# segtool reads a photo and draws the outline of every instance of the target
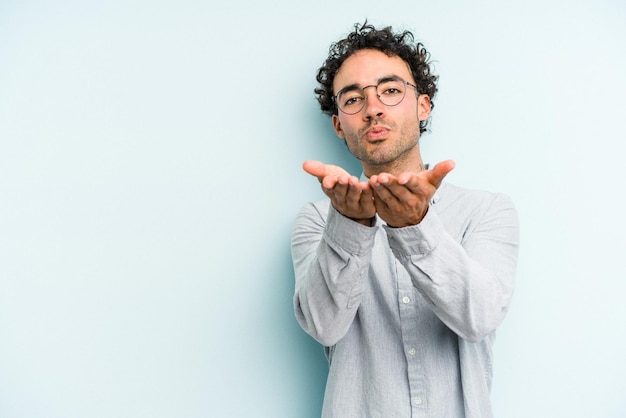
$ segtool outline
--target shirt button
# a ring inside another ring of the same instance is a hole
[[[408,350],[408,354],[412,356],[416,354],[416,350],[415,348],[411,348]]]
[[[406,304],[408,304],[410,302],[410,298],[406,296],[404,298],[403,296],[402,302]]]
[[[423,401],[424,400],[420,397],[416,397],[415,399],[414,397],[414,404],[418,406],[422,405]]]

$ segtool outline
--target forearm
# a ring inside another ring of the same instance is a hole
[[[394,254],[407,270],[415,286],[432,304],[433,312],[451,329],[461,337],[470,341],[480,341],[500,324],[508,309],[513,290],[518,244],[518,233],[517,216],[514,208],[504,203],[486,214],[483,219],[460,239],[455,239],[446,231],[436,212],[429,213],[420,225],[406,228],[395,229],[387,228],[389,241]]]
[[[361,300],[363,276],[367,274],[376,229],[363,226],[342,216],[331,208],[326,222],[323,215],[308,205],[298,216],[292,237],[292,253],[296,282],[294,298],[294,308],[297,319],[303,329],[322,344],[328,346],[333,345],[345,335],[353,321]]]

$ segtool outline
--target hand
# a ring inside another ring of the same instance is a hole
[[[387,173],[371,176],[369,183],[373,191],[376,210],[379,216],[391,227],[401,227],[419,224],[427,213],[430,201],[446,175],[455,167],[454,161],[448,160],[439,163],[431,169],[417,173],[405,172],[396,177]]]
[[[308,173],[318,178],[321,184],[323,192],[329,197],[334,208],[343,215],[360,223],[367,226],[371,226],[371,219],[376,215],[376,208],[374,204],[372,191],[368,183],[364,182],[359,182],[358,178],[349,174],[346,170],[338,166],[325,164],[317,161],[305,161],[302,168]]]

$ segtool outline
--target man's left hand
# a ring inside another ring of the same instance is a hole
[[[369,183],[373,191],[376,210],[379,216],[391,227],[405,227],[419,224],[427,213],[430,201],[446,175],[455,167],[454,161],[448,160],[439,163],[431,169],[417,173],[405,172],[396,177],[387,173],[371,176]]]

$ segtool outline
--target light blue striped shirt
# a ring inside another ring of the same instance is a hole
[[[444,182],[433,198],[426,216],[419,225],[402,228],[390,228],[378,217],[374,227],[367,227],[346,218],[331,207],[328,199],[305,205],[298,215],[292,237],[292,254],[296,279],[294,305],[296,317],[303,329],[325,347],[330,362],[322,416],[330,418],[379,417],[492,418],[490,395],[492,375],[492,348],[496,328],[504,318],[512,296],[518,248],[518,217],[513,204],[506,195],[465,189]]]

